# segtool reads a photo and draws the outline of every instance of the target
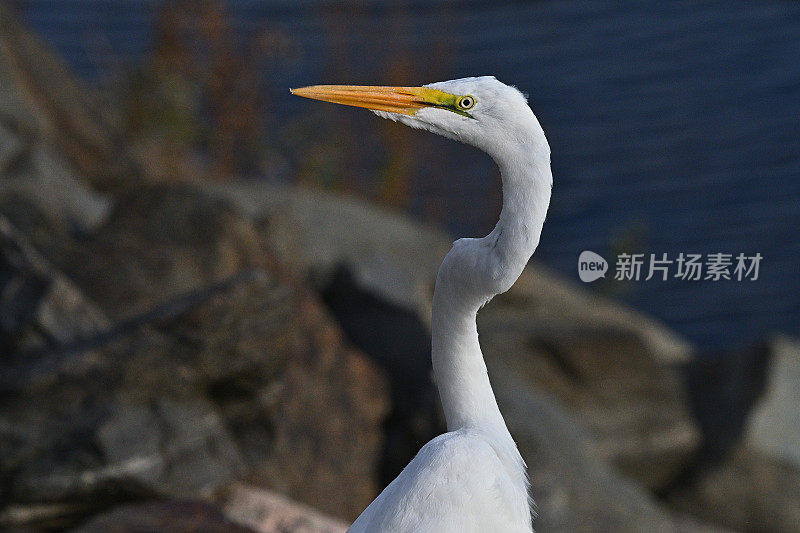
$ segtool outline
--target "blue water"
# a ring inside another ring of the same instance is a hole
[[[423,73],[431,60],[449,78],[490,73],[525,90],[550,139],[555,180],[552,206],[536,258],[577,282],[577,257],[587,248],[613,259],[616,243],[627,240],[642,253],[760,253],[763,257],[758,281],[647,281],[620,287],[598,281],[592,288],[607,291],[656,316],[703,347],[725,347],[748,342],[778,330],[800,335],[800,128],[800,4],[783,1],[634,1],[460,2],[357,2],[342,13],[335,3],[304,2],[239,0],[230,4],[243,33],[266,25],[284,31],[297,44],[292,68],[274,72],[276,87],[322,82],[372,83],[397,46],[411,53],[413,71]],[[29,23],[67,58],[77,71],[90,79],[107,72],[109,66],[99,59],[112,52],[117,64],[134,63],[147,51],[149,22],[156,2],[143,0],[85,1],[28,0],[19,2]],[[476,218],[475,205],[496,196],[496,172],[486,156],[437,140],[425,140],[437,150],[453,151],[446,167],[421,168],[419,172],[459,177],[442,183],[419,182],[415,189],[414,212],[423,213],[426,198],[446,198],[450,228],[457,234],[484,232],[492,221],[483,214]],[[336,50],[351,57],[350,61],[334,62],[330,50],[330,26],[346,24]],[[301,104],[277,93],[279,107],[291,113]],[[409,85],[435,80],[422,78],[406,80]]]

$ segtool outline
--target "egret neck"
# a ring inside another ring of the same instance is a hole
[[[480,239],[458,239],[439,269],[434,294],[432,312],[432,363],[449,432],[469,425],[508,433],[493,392],[479,343],[476,319],[477,311],[495,295],[506,291],[517,280],[538,244],[550,199],[552,184],[549,147],[539,124],[535,121],[527,123],[532,132],[520,132],[520,142],[494,147],[485,147],[500,168],[503,192],[503,207],[498,222],[490,234]]]

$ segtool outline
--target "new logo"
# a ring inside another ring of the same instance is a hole
[[[604,276],[608,269],[608,262],[601,256],[594,252],[586,250],[581,253],[578,260],[578,274],[582,282],[592,282]]]

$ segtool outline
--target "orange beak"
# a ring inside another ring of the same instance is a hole
[[[446,100],[452,99],[452,95],[436,90],[423,87],[358,86],[338,85],[318,85],[290,90],[292,94],[308,98],[351,106],[366,108],[371,110],[384,111],[409,115],[414,115],[418,110],[428,106],[438,106]]]

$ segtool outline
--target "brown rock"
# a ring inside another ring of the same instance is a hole
[[[230,296],[214,298],[187,316],[173,331],[194,345],[205,385],[237,441],[245,444],[243,450],[249,469],[245,478],[268,486],[329,513],[349,518],[356,516],[376,494],[377,488],[374,483],[381,438],[378,428],[388,408],[384,382],[364,356],[344,345],[338,327],[331,322],[318,302],[310,294],[298,294],[287,287],[264,279],[235,288]]]

